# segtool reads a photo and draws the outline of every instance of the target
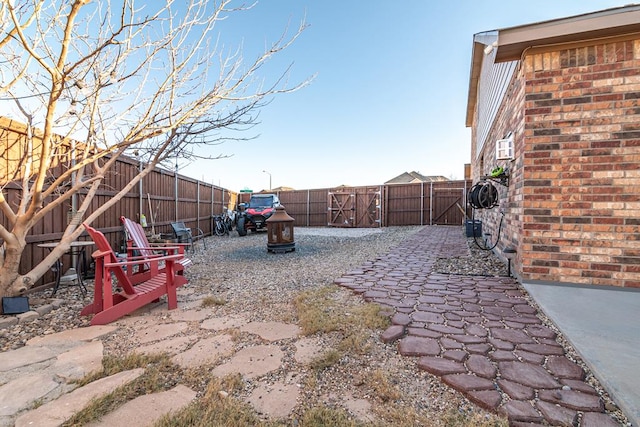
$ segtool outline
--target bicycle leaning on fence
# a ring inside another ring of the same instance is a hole
[[[214,233],[218,236],[229,235],[229,232],[233,230],[235,214],[234,212],[225,209],[225,213],[218,215],[213,215],[214,227]]]

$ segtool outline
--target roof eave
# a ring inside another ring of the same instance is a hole
[[[492,38],[497,35],[497,40],[494,44],[495,54],[495,62],[503,62],[520,60],[528,48],[567,44],[620,36],[635,33],[640,33],[640,5],[628,5],[622,7],[607,9],[601,11],[536,23],[475,34],[472,55],[466,117],[465,123],[467,127],[472,127],[477,100],[477,92],[483,59],[485,54],[484,49],[493,43]]]
[[[640,6],[629,6],[626,11],[610,10],[580,16],[499,30],[498,44],[496,48],[496,62],[505,62],[521,59],[523,52],[530,47],[557,45],[615,37],[640,32]]]
[[[476,41],[474,41],[473,45],[471,66],[470,73],[470,83],[468,93],[467,109],[465,123],[466,127],[471,127],[473,124],[473,120],[477,98],[477,93],[485,45]]]

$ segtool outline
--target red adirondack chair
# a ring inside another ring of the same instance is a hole
[[[129,257],[124,260],[118,260],[104,234],[85,223],[84,226],[98,248],[92,255],[95,261],[94,301],[82,309],[81,315],[94,315],[91,321],[91,325],[100,325],[107,324],[122,317],[151,302],[157,301],[166,293],[168,302],[168,309],[177,309],[177,288],[187,283],[185,276],[175,274],[179,269],[177,262],[184,256],[177,254],[166,255],[156,254]]]
[[[186,243],[171,243],[167,244],[161,243],[150,243],[147,238],[143,228],[141,225],[121,215],[120,219],[125,229],[127,237],[127,253],[130,258],[136,250],[141,256],[151,256],[157,254],[160,250],[165,254],[181,254],[182,258],[177,261],[179,268],[179,274],[183,273],[184,268],[192,264],[190,259],[184,257],[185,249],[190,244]]]

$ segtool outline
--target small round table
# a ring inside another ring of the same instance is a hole
[[[64,253],[69,253],[73,259],[75,255],[75,276],[74,278],[80,288],[82,294],[85,296],[87,291],[84,281],[86,265],[86,247],[95,245],[93,241],[75,241],[70,243],[70,248]],[[61,283],[62,275],[63,263],[59,257],[52,268],[55,272],[55,283],[52,296],[56,294]],[[53,242],[38,244],[38,247],[52,250],[60,244],[59,240],[58,242]]]

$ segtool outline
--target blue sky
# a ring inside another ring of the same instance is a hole
[[[268,188],[270,178],[273,187],[285,186],[301,189],[323,188],[344,185],[378,185],[404,172],[417,171],[425,175],[441,175],[455,179],[463,179],[464,164],[470,162],[470,129],[464,127],[473,35],[481,32],[622,6],[630,1],[580,0],[497,1],[371,0],[261,0],[253,9],[232,14],[225,24],[224,40],[229,47],[242,41],[246,57],[276,39],[288,24],[294,27],[304,18],[309,26],[292,47],[282,53],[264,72],[278,73],[293,63],[291,78],[294,83],[316,74],[313,83],[298,92],[280,95],[260,111],[259,124],[248,132],[258,138],[244,142],[231,142],[208,148],[208,154],[232,156],[224,159],[198,161],[180,166],[179,173],[236,191],[247,188],[257,191]]]

